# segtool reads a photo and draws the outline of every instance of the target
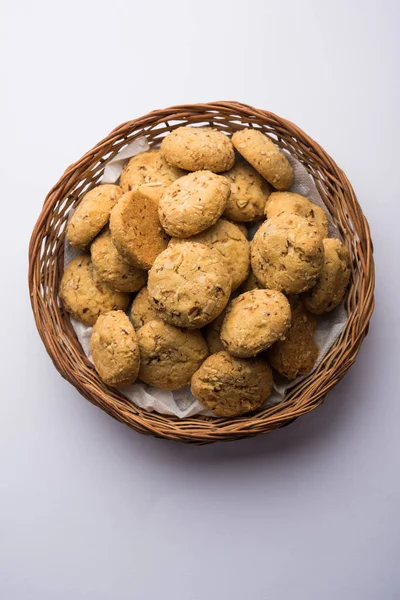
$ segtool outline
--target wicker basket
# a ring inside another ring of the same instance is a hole
[[[374,266],[369,228],[348,179],[326,152],[294,124],[268,112],[235,102],[216,102],[207,104],[182,105],[155,111],[119,126],[77,162],[69,167],[47,196],[32,235],[29,251],[29,284],[33,311],[39,333],[48,352],[58,370],[83,396],[115,418],[142,433],[179,441],[199,443],[239,439],[265,433],[282,426],[318,407],[329,390],[339,381],[354,362],[367,331],[374,304]],[[184,419],[148,412],[127,401],[117,390],[109,388],[100,381],[93,367],[84,354],[69,321],[58,300],[58,286],[63,269],[64,235],[68,212],[82,194],[99,182],[107,162],[136,137],[145,135],[151,144],[157,144],[166,133],[181,125],[194,123],[209,125],[227,133],[246,127],[259,128],[301,161],[311,175],[343,238],[352,255],[352,276],[349,291],[345,300],[349,318],[344,331],[314,373],[290,390],[283,403],[247,416],[232,419],[197,417]]]

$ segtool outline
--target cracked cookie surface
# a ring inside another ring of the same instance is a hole
[[[112,311],[99,316],[93,328],[90,341],[93,360],[96,370],[102,380],[108,385],[116,387],[131,385],[136,379],[139,371],[140,358],[139,353],[139,348],[136,333],[129,319],[123,311]]]
[[[224,258],[229,273],[232,279],[232,291],[237,289],[247,277],[250,269],[250,244],[236,225],[223,219],[219,219],[216,224],[199,234],[186,240],[203,244],[208,247],[218,250]],[[177,244],[185,243],[185,241],[178,238],[172,238],[168,246],[173,246]]]
[[[250,222],[263,219],[265,206],[272,189],[267,181],[249,164],[237,162],[231,170],[223,174],[229,182],[231,187],[231,192],[224,212],[224,216],[235,221],[242,222]]]
[[[275,188],[279,190],[285,190],[289,189],[293,182],[293,170],[286,156],[266,135],[255,129],[247,128],[234,133],[232,137],[232,142],[237,151]]]
[[[269,218],[282,215],[294,214],[304,218],[315,226],[322,238],[328,238],[328,220],[324,210],[312,202],[307,198],[299,194],[288,192],[273,192],[270,196],[265,207],[265,216]]]
[[[251,243],[251,261],[252,269],[260,283],[267,288],[282,291],[288,294],[294,294],[304,292],[311,288],[315,284],[323,266],[324,256],[324,248],[321,237],[314,226],[305,219],[296,215],[291,214],[273,217],[264,222],[257,231]]]
[[[74,258],[66,267],[62,276],[59,293],[59,296],[67,312],[77,319],[87,325],[94,325],[99,315],[112,310],[126,310],[129,304],[130,298],[129,294],[115,291],[105,283],[100,280],[94,271],[90,256],[88,255],[82,255]]]
[[[99,278],[117,291],[124,292],[134,292],[141,289],[146,283],[147,277],[147,272],[134,266],[126,261],[118,251],[113,243],[109,229],[107,229],[95,238],[90,247],[90,250],[93,266]]]
[[[164,229],[169,235],[180,238],[186,238],[197,234],[211,226],[218,220],[225,208],[230,192],[230,187],[225,177],[215,174],[210,171],[197,171],[182,177],[171,185],[161,197],[159,205],[159,219]]]
[[[220,336],[223,345],[228,352],[237,357],[252,357],[265,350],[279,339],[283,338],[290,325],[291,314],[289,302],[281,292],[273,290],[253,290],[240,295],[229,304],[221,327]]]
[[[340,240],[331,238],[323,239],[324,250],[325,254],[323,267],[316,284],[313,288],[302,296],[305,307],[311,312],[315,314],[321,314],[329,312],[338,306],[345,294],[350,278],[350,256],[347,249]]]
[[[107,223],[109,219],[111,211],[122,195],[122,190],[118,185],[108,184],[103,184],[94,188],[85,194],[68,222],[66,232],[66,236],[71,246],[80,250],[84,250]]]
[[[194,374],[191,381],[191,390],[194,397],[218,416],[229,417],[241,415],[259,408],[272,392],[273,378],[271,369],[267,362],[261,358],[249,359],[236,358],[224,351],[209,356]]]
[[[223,133],[215,129],[206,127],[202,128],[198,128],[187,126],[182,126],[169,133],[162,141],[160,149],[162,155],[170,165],[190,171],[204,170],[209,170],[217,173],[231,169],[233,166],[235,158],[233,146],[229,138]]]
[[[140,365],[139,378],[148,385],[152,385],[165,390],[175,390],[181,388],[189,382],[193,373],[197,370],[208,355],[207,345],[201,333],[194,330],[183,330],[159,320],[154,320],[145,324],[137,333],[140,352]]]
[[[187,328],[200,328],[213,320],[220,314],[227,304],[231,291],[231,278],[228,272],[223,258],[218,251],[195,242],[186,242],[169,247],[157,257],[152,268],[149,273],[148,284],[148,289],[150,301],[157,310],[161,318],[174,325]]]
[[[120,178],[120,185],[124,193],[130,191],[136,188],[143,186],[143,191],[157,199],[159,199],[168,186],[177,179],[185,174],[183,170],[170,166],[163,157],[159,149],[155,149],[139,153],[130,159],[123,169]]]
[[[161,226],[158,215],[158,201],[144,192],[140,189],[125,193],[111,212],[110,221],[110,229],[113,242],[120,253],[128,262],[139,268],[150,269],[156,257],[167,247],[169,238]]]
[[[291,324],[285,335],[285,338],[274,343],[267,351],[267,355],[270,365],[280,374],[289,379],[294,379],[300,375],[305,375],[309,373],[313,367],[318,357],[319,349],[313,337],[316,326],[316,318],[306,311],[299,297],[292,295],[289,299],[291,310]]]

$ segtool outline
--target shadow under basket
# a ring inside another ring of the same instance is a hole
[[[174,440],[198,444],[252,437],[286,425],[319,406],[327,393],[344,375],[354,362],[366,335],[374,304],[374,273],[373,250],[368,225],[347,177],[323,149],[294,124],[266,111],[235,102],[215,102],[206,104],[183,105],[154,111],[142,117],[120,125],[77,162],[69,167],[48,194],[33,232],[29,249],[29,284],[32,307],[38,331],[57,370],[87,399],[113,417],[141,433]],[[123,148],[137,137],[145,136],[151,145],[157,145],[169,131],[186,124],[211,126],[228,134],[245,127],[253,127],[268,135],[274,142],[294,156],[305,166],[339,229],[340,234],[352,257],[352,274],[345,302],[348,313],[348,320],[344,330],[314,373],[290,390],[281,404],[238,418],[212,418],[200,416],[183,419],[146,411],[127,401],[121,393],[104,385],[83,352],[67,315],[61,307],[58,297],[58,290],[63,268],[65,228],[69,211],[84,193],[99,183],[106,164]]]

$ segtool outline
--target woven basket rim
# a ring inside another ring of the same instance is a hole
[[[199,444],[250,437],[287,425],[295,419],[317,408],[323,401],[326,394],[344,375],[354,362],[367,332],[374,305],[374,272],[373,249],[368,224],[346,175],[320,145],[312,139],[295,124],[272,113],[237,102],[219,101],[208,103],[179,105],[153,111],[139,118],[123,123],[114,129],[80,159],[68,167],[47,195],[32,234],[29,249],[29,285],[32,308],[39,334],[57,370],[80,391],[83,396],[115,418],[142,433],[164,438]],[[206,417],[199,415],[182,419],[144,410],[129,402],[118,391],[106,387],[99,379],[80,346],[68,317],[59,305],[57,298],[59,277],[62,271],[65,215],[74,199],[74,187],[78,196],[82,194],[81,181],[95,185],[105,165],[119,150],[121,146],[144,134],[153,140],[185,122],[209,124],[222,128],[229,127],[231,131],[247,126],[261,127],[266,134],[274,136],[279,145],[296,153],[331,204],[332,210],[341,211],[334,219],[344,227],[352,227],[354,237],[344,237],[351,246],[354,264],[350,289],[347,300],[349,318],[345,330],[324,359],[321,368],[289,392],[290,400],[252,414],[232,419]]]

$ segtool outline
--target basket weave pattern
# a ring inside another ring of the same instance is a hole
[[[48,194],[33,232],[29,249],[29,284],[32,307],[38,331],[56,368],[83,396],[115,418],[142,433],[186,442],[199,443],[236,439],[258,435],[286,425],[294,419],[313,410],[321,404],[326,394],[344,375],[354,362],[367,331],[374,304],[374,267],[369,227],[346,176],[325,151],[294,124],[271,113],[235,102],[215,102],[207,104],[185,105],[154,111],[145,116],[120,125],[77,162],[69,167]],[[182,419],[148,412],[130,403],[118,391],[105,386],[84,354],[69,320],[58,299],[58,290],[63,268],[65,227],[69,211],[84,193],[99,183],[107,162],[136,137],[146,136],[151,146],[159,143],[166,133],[185,123],[211,126],[229,134],[244,127],[253,127],[261,130],[300,161],[311,175],[321,196],[339,229],[341,237],[352,255],[352,273],[349,290],[345,300],[349,317],[345,329],[313,374],[290,390],[282,404],[259,411],[255,414],[233,419],[197,417]]]

